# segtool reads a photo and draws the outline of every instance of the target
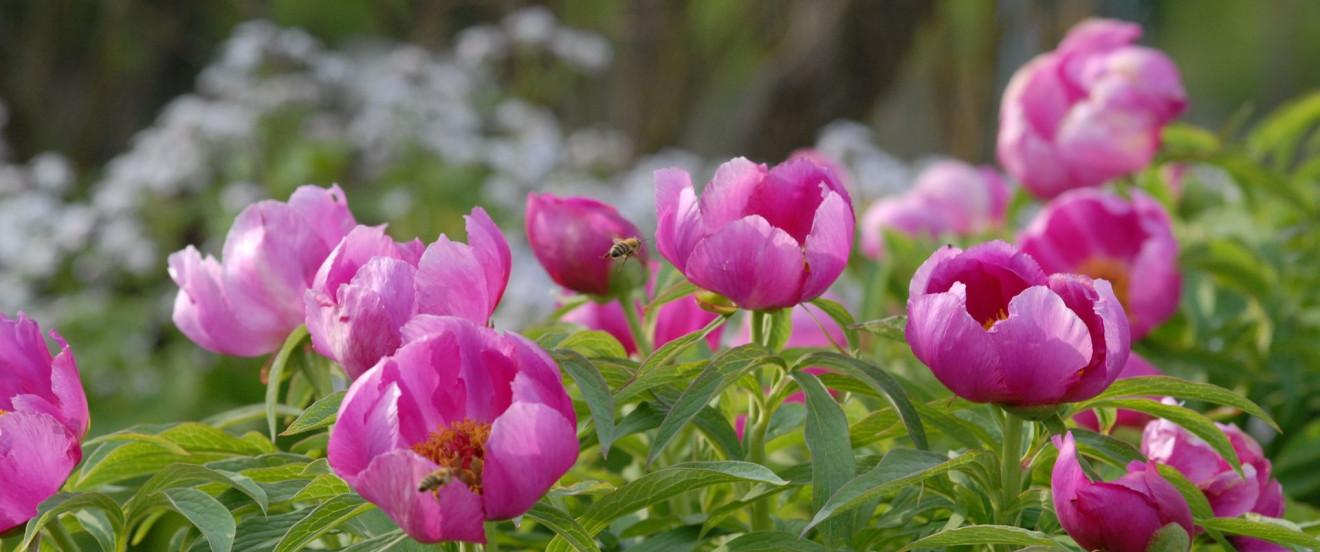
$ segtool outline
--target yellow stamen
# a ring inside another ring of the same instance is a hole
[[[1008,318],[1008,314],[1004,308],[1000,308],[996,314],[983,322],[983,328],[988,331],[997,323]]]
[[[447,427],[440,426],[437,431],[432,432],[427,440],[409,447],[416,453],[431,460],[441,467],[452,470],[455,478],[467,485],[474,493],[482,494],[481,478],[485,452],[485,444],[490,435],[491,425],[485,422],[466,419],[452,423]]]

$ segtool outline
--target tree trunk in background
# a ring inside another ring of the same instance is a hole
[[[819,21],[822,2],[796,3],[791,25],[819,26],[813,42],[798,51],[786,53],[781,70],[772,78],[768,98],[749,126],[743,148],[752,158],[765,161],[781,160],[794,149],[813,144],[820,128],[838,118],[863,119],[895,81],[900,67],[921,23],[935,5],[925,0],[849,0],[833,12],[833,22]]]

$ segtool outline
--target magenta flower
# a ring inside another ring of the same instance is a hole
[[[1273,517],[1283,515],[1282,486],[1271,475],[1272,466],[1257,442],[1235,425],[1217,424],[1228,438],[1241,462],[1243,475],[1238,475],[1231,465],[1202,440],[1170,421],[1157,418],[1146,426],[1141,443],[1142,452],[1151,460],[1176,468],[1203,491],[1217,517],[1237,517],[1249,511]]]
[[[989,166],[975,167],[957,160],[947,160],[927,167],[917,179],[911,192],[929,204],[948,214],[954,233],[961,236],[973,235],[997,228],[1003,224],[1010,191],[1007,183],[999,172]]]
[[[173,320],[183,333],[203,348],[214,352],[239,356],[259,356],[276,351],[292,331],[304,322],[302,298],[304,291],[311,286],[318,269],[335,246],[356,224],[337,185],[327,189],[308,185],[298,188],[286,204],[268,199],[249,206],[238,215],[225,240],[222,263],[210,255],[204,258],[192,245],[168,256],[169,275],[180,288],[175,300]]]
[[[770,169],[741,158],[724,163],[698,199],[687,172],[668,168],[655,173],[658,226],[656,236],[656,249],[697,286],[729,298],[742,309],[765,310],[789,307],[818,297],[841,275],[853,244],[854,216],[849,195],[832,173],[805,159],[791,160]]]
[[[695,298],[687,296],[660,306],[656,315],[654,335],[654,346],[658,348],[673,340],[703,328],[720,315],[699,308]],[[593,330],[605,331],[620,341],[629,355],[637,353],[636,344],[627,325],[626,317],[617,299],[605,304],[589,302],[563,316],[561,320],[579,324]],[[706,341],[712,350],[719,350],[720,332],[718,328],[706,337]],[[640,316],[643,307],[639,304],[637,308]]]
[[[1117,379],[1123,379],[1148,376],[1158,376],[1165,374],[1134,352],[1131,352]],[[1115,419],[1115,426],[1142,429],[1153,418],[1149,415],[1139,412],[1123,409],[1117,409]],[[1073,416],[1073,420],[1080,426],[1095,431],[1100,431],[1099,421],[1095,413],[1089,409]]]
[[[1131,202],[1109,192],[1088,189],[1069,192],[1050,202],[1017,238],[1021,250],[1037,260],[1047,273],[1072,272],[1109,280],[1126,312],[1134,340],[1142,337],[1173,314],[1180,298],[1181,278],[1177,265],[1178,245],[1172,233],[1169,215],[1159,203],[1140,191],[1133,191]]]
[[[597,295],[611,295],[619,286],[630,287],[640,283],[638,278],[620,278],[630,273],[619,270],[616,260],[602,257],[612,248],[615,239],[641,238],[641,234],[633,224],[620,216],[615,208],[590,198],[580,197],[559,198],[550,194],[530,193],[526,205],[526,229],[528,242],[538,261],[556,283],[578,293]],[[647,257],[645,246],[641,246],[633,262],[639,267],[644,266]]]
[[[971,401],[1021,407],[1050,406],[1092,398],[1116,380],[1129,355],[1129,330],[1110,283],[1078,275],[1058,274],[1047,277],[1032,258],[1001,240],[980,244],[965,251],[951,246],[939,248],[916,272],[910,284],[906,337],[916,357],[926,364],[941,382],[959,396]]]
[[[328,460],[334,471],[368,500],[380,507],[411,537],[424,543],[454,540],[485,543],[483,521],[509,519],[523,514],[575,463],[578,453],[576,418],[556,365],[544,351],[518,334],[498,332],[462,318],[420,315],[403,328],[406,344],[353,382],[342,404],[328,446]],[[418,490],[423,479],[443,468],[449,481],[431,490]]]
[[[88,428],[88,406],[74,357],[66,342],[54,331],[49,332],[59,345],[60,353],[53,358],[36,322],[20,312],[16,321],[0,313],[0,482],[0,533],[23,524],[36,515],[38,504],[57,492],[81,457],[80,443]]]
[[[396,245],[384,232],[383,227],[357,227],[334,249],[316,275],[314,284],[305,292],[304,303],[308,331],[317,352],[341,364],[350,378],[355,378],[404,343],[402,329],[409,320],[420,314],[459,316],[484,325],[500,301],[509,277],[511,262],[509,246],[496,225],[480,207],[466,217],[469,244],[455,243],[443,235],[423,250],[419,241]]]
[[[801,148],[789,153],[787,160],[807,159],[820,168],[833,174],[848,193],[850,197],[856,193],[854,181],[851,174],[847,168],[837,160],[821,151],[813,148]]]
[[[1060,523],[1067,533],[1085,550],[1103,550],[1111,552],[1145,552],[1156,531],[1171,523],[1176,523],[1191,536],[1193,528],[1190,507],[1180,493],[1159,474],[1154,463],[1131,462],[1127,467],[1129,473],[1112,482],[1093,482],[1085,475],[1077,459],[1074,437],[1070,434],[1052,437],[1059,452],[1052,473],[1051,481],[1054,506]]]
[[[1091,19],[1074,26],[1055,51],[1038,56],[1016,72],[1007,86],[1001,105],[997,152],[1001,165],[1035,195],[1049,199],[1069,189],[1099,185],[1108,180],[1134,172],[1148,165],[1159,145],[1162,128],[1186,108],[1186,97],[1176,65],[1161,51],[1133,45],[1142,33],[1139,25],[1112,20]]]

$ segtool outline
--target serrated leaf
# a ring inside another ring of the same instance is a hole
[[[1091,406],[1109,406],[1141,412],[1172,421],[1203,440],[1241,474],[1241,465],[1235,450],[1226,436],[1212,421],[1196,411],[1175,405],[1164,404],[1156,400],[1139,398],[1125,399],[1110,398],[1097,401],[1090,401]]]
[[[901,488],[970,464],[986,453],[981,450],[968,451],[952,459],[938,453],[900,448],[890,450],[873,469],[844,484],[815,515],[802,531],[803,535],[818,524],[834,516],[866,503],[885,494]]]
[[[802,540],[790,533],[774,531],[748,533],[726,543],[724,548],[729,552],[826,552],[826,548],[815,542],[807,540]]]
[[[290,527],[274,548],[274,552],[291,552],[302,549],[305,545],[350,519],[374,507],[356,494],[343,494],[334,497],[311,509],[307,515]]]
[[[1214,517],[1211,505],[1199,487],[1186,478],[1177,468],[1162,464],[1157,464],[1158,473],[1181,493],[1188,503],[1194,518],[1198,519],[1205,519]]]
[[[847,344],[834,344],[845,350],[855,350],[860,346],[860,342],[855,320],[850,312],[842,304],[822,297],[810,301],[811,305],[815,306],[832,319],[839,328],[844,332]],[[824,335],[829,336],[829,332],[825,331]]]
[[[778,486],[788,483],[760,464],[733,461],[683,463],[664,468],[638,478],[594,502],[578,519],[589,535],[595,535],[607,527],[614,520],[649,505],[659,503],[684,493],[714,485],[737,482],[747,482]],[[556,537],[547,549],[565,552],[571,547],[560,537]]]
[[[566,349],[557,349],[551,355],[565,373],[570,375],[577,384],[591,414],[603,457],[608,457],[609,449],[615,438],[614,402],[609,388],[599,371],[594,364],[578,352]]]
[[[840,487],[856,476],[856,467],[849,438],[847,419],[842,410],[820,381],[814,375],[804,372],[792,372],[791,376],[796,380],[806,396],[805,442],[811,455],[812,475],[812,511],[819,511]],[[856,516],[848,516],[841,520],[833,520],[824,524],[820,528],[826,543],[833,543],[837,537],[851,535],[855,528]]]
[[[742,377],[755,368],[767,362],[783,362],[765,348],[755,344],[747,344],[723,352],[715,357],[680,396],[672,406],[660,426],[650,448],[646,465],[651,464],[678,433],[681,428],[686,425],[717,395],[733,382]]]
[[[972,525],[946,530],[915,541],[901,550],[958,546],[993,544],[1003,544],[1019,546],[1041,546],[1059,549],[1063,548],[1046,534],[1039,532],[1012,526],[990,525]]]
[[[923,425],[905,390],[900,383],[885,371],[867,362],[833,352],[815,352],[802,356],[793,366],[794,371],[806,366],[818,366],[829,367],[860,380],[885,396],[897,411],[915,445],[922,450],[929,448]]]
[[[853,324],[850,328],[854,331],[860,330],[895,341],[907,344],[905,333],[907,321],[907,315],[896,315],[881,319],[868,321],[858,324]]]
[[[1216,530],[1231,534],[1251,537],[1277,543],[1304,547],[1320,551],[1320,539],[1303,532],[1285,526],[1289,522],[1258,516],[1256,520],[1237,518],[1216,518],[1197,520],[1197,525],[1209,530]]]
[[[558,345],[556,349],[566,349],[576,352],[589,359],[602,358],[626,358],[628,355],[623,346],[617,339],[608,333],[597,330],[588,330],[573,333]]]
[[[266,415],[270,438],[273,442],[277,436],[277,406],[279,402],[278,398],[281,382],[283,378],[285,366],[290,356],[303,339],[309,335],[305,324],[294,329],[284,343],[274,358],[267,374],[267,385],[265,397]]]
[[[594,540],[581,525],[565,512],[547,504],[541,502],[534,505],[524,516],[545,526],[550,529],[575,549],[580,552],[599,552],[599,547],[595,544]]]
[[[86,493],[57,493],[38,504],[37,515],[27,522],[22,539],[16,549],[25,551],[36,537],[41,529],[51,522],[59,523],[58,516],[80,510],[92,508],[99,509],[105,513],[114,535],[118,535],[120,539],[126,539],[125,519],[119,505],[110,496],[96,492]]]
[[[287,436],[315,430],[333,425],[336,420],[339,408],[347,391],[336,391],[316,401],[300,414],[280,435]]]
[[[1176,398],[1198,400],[1239,409],[1266,422],[1277,431],[1282,431],[1273,419],[1260,407],[1248,399],[1234,392],[1212,384],[1192,382],[1178,378],[1166,376],[1147,376],[1117,380],[1105,391],[1092,400],[1123,397],[1158,396],[1171,396]]]
[[[168,499],[175,509],[196,526],[210,545],[213,552],[231,552],[236,534],[236,522],[227,509],[211,495],[193,488],[172,488],[163,491],[163,495]]]

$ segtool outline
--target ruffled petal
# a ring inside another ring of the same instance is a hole
[[[331,249],[301,215],[287,204],[267,199],[251,206],[239,214],[227,235],[222,255],[224,260],[221,275],[227,298],[234,312],[242,318],[244,325],[258,331],[286,335],[303,321],[303,291],[311,286],[319,268]]]
[[[693,283],[702,288],[722,294],[744,309],[758,310],[790,307],[800,302],[805,270],[804,254],[798,243],[784,231],[771,226],[763,218],[754,215],[726,225],[697,244],[688,260],[686,274]]]
[[[270,331],[253,329],[241,322],[230,304],[223,284],[220,264],[213,256],[203,259],[195,247],[189,246],[183,250],[172,254],[168,258],[169,274],[180,289],[174,302],[173,321],[183,334],[202,347],[213,352],[238,356],[259,356],[278,350],[289,331]]]
[[[484,275],[488,309],[492,312],[499,303],[506,288],[511,272],[511,251],[506,239],[498,227],[482,208],[476,206],[469,215],[465,216],[468,245],[473,256],[481,266]]]
[[[819,211],[823,201],[832,193],[840,198],[852,213],[847,193],[832,174],[807,159],[793,159],[780,164],[771,169],[761,182],[753,187],[745,209],[746,214],[759,214],[773,226],[784,230],[800,243],[804,243],[819,220]]]
[[[687,172],[676,168],[657,170],[654,175],[656,189],[657,225],[655,246],[658,252],[680,271],[685,271],[687,260],[697,242],[705,234],[704,225],[698,204],[698,199],[692,186],[690,176]]]
[[[414,302],[413,285],[416,269],[403,261],[386,257],[374,257],[360,269],[349,284],[340,285],[335,301],[312,290],[307,291],[306,301],[308,329],[315,351],[341,364],[350,378],[355,378],[373,366],[383,357],[393,353],[402,343],[399,329],[413,316]]]
[[[52,329],[49,334],[57,341],[61,351],[53,360],[51,366],[51,389],[58,401],[61,421],[80,439],[85,435],[89,424],[89,416],[87,400],[75,359],[65,340]]]
[[[1084,276],[1065,274],[1055,274],[1050,277],[1049,288],[1060,296],[1069,309],[1086,324],[1092,344],[1092,353],[1085,370],[1074,387],[1068,393],[1064,400],[1071,402],[1088,399],[1108,388],[1118,377],[1127,361],[1130,351],[1130,335],[1126,316],[1109,283],[1104,280],[1092,281]]]
[[[842,196],[829,191],[816,212],[813,225],[805,243],[805,249],[807,272],[800,300],[806,301],[820,296],[835,282],[846,266],[853,245],[854,229],[854,214],[851,207]]]
[[[518,402],[509,407],[501,417],[494,422],[486,448],[483,476],[483,494],[487,519],[506,519],[522,515],[572,467],[578,457],[578,442],[573,424],[547,405]]]
[[[376,457],[361,474],[355,488],[365,499],[377,505],[411,537],[419,542],[460,541],[485,543],[484,516],[481,497],[456,480],[431,492],[417,490],[419,482],[439,466],[408,450],[394,450]]]
[[[327,250],[333,249],[356,225],[355,220],[348,208],[346,199],[342,190],[336,183],[328,189],[310,185],[299,186],[291,196],[288,203],[311,227],[325,245]]]
[[[908,322],[904,333],[916,357],[930,368],[937,379],[957,395],[973,402],[999,402],[1007,399],[1003,368],[998,351],[983,327],[969,316],[965,306],[967,289],[965,285],[956,282],[950,291],[913,297],[908,302]]]
[[[724,163],[719,166],[713,179],[702,192],[699,202],[700,215],[707,232],[715,232],[723,226],[757,212],[748,205],[758,188],[766,178],[767,172],[765,165],[753,163],[745,158],[739,157]]]
[[[337,420],[331,432],[327,448],[327,458],[335,473],[350,484],[356,486],[359,475],[378,456],[404,446],[399,434],[400,416],[399,407],[401,392],[399,385],[385,377],[384,363],[360,376],[349,388],[338,411]],[[412,419],[411,415],[403,419]]]
[[[994,324],[989,334],[998,352],[1004,371],[1005,384],[1012,404],[1022,406],[1058,404],[1081,375],[1080,371],[1087,367],[1092,355],[1092,340],[1085,323],[1065,305],[1063,300],[1051,290],[1042,286],[1032,286],[1010,301],[1007,318]]]

